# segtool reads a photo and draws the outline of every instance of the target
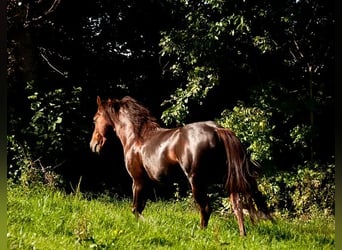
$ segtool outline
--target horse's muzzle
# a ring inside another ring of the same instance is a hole
[[[105,137],[102,137],[101,140],[91,140],[90,144],[90,148],[92,152],[100,154],[99,153],[101,152],[102,148],[105,143],[106,139]]]
[[[96,142],[90,142],[90,148],[92,152],[97,153],[99,154],[101,150],[102,147],[101,147],[100,143]]]

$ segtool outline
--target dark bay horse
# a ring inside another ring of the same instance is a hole
[[[190,184],[194,198],[200,209],[200,224],[201,228],[207,227],[211,211],[206,189],[210,183],[224,182],[226,191],[229,195],[235,215],[239,224],[240,235],[245,235],[243,209],[247,209],[252,220],[260,218],[270,218],[264,197],[258,189],[256,179],[258,172],[259,166],[250,160],[240,141],[230,129],[220,127],[212,121],[199,122],[188,124],[182,127],[170,129],[161,128],[148,110],[131,97],[127,96],[121,99],[114,99],[102,100],[97,96],[98,109],[94,117],[95,126],[90,144],[91,151],[99,153],[107,140],[106,135],[109,130],[114,130],[121,142],[123,147],[126,168],[133,181],[133,207],[132,212],[139,218],[145,206],[147,185],[152,181],[159,182],[180,170],[185,174]]]

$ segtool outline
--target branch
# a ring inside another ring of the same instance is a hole
[[[68,75],[65,71],[64,73],[59,70],[54,66],[50,63],[46,56],[44,56],[44,55],[41,51],[40,54],[42,57],[53,70],[60,74],[65,78],[68,78]]]
[[[293,41],[298,52],[301,58],[304,58],[304,55],[302,53],[296,40],[293,40]]]
[[[54,0],[52,4],[48,10],[44,11],[45,12],[41,15],[37,17],[34,17],[30,20],[26,20],[28,19],[28,15],[30,7],[30,6],[29,2],[26,7],[26,18],[25,27],[28,27],[31,22],[33,22],[38,21],[42,19],[49,14],[55,11],[59,4],[60,4],[60,0]]]
[[[41,19],[47,15],[51,13],[57,8],[60,3],[60,0],[54,0],[54,1],[49,9],[43,13],[44,14],[40,16],[35,18],[32,18],[33,21],[36,21]]]

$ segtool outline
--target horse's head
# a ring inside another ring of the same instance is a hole
[[[120,100],[116,99],[101,100],[98,96],[97,101],[98,109],[93,119],[95,125],[90,145],[91,150],[94,152],[99,153],[104,145],[107,139],[112,133],[108,133],[115,131],[115,133],[119,138],[124,148],[127,143],[135,142],[131,140],[140,140],[146,136],[150,132],[160,127],[153,116],[152,117],[149,110],[148,110],[131,97],[127,96]]]
[[[90,147],[93,152],[100,153],[101,150],[105,143],[107,139],[107,136],[109,131],[114,129],[114,125],[109,116],[108,111],[111,105],[111,100],[106,101],[102,101],[100,97],[97,97],[97,102],[98,108],[96,113],[93,119],[94,125],[94,129],[90,143]]]

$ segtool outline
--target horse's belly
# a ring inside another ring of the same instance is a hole
[[[173,182],[177,181],[177,179],[182,177],[184,174],[182,170],[178,164],[176,163],[166,163],[164,162],[159,160],[159,161],[154,162],[154,164],[145,164],[144,167],[150,179],[151,179],[157,182],[162,182],[164,183],[169,182]]]

